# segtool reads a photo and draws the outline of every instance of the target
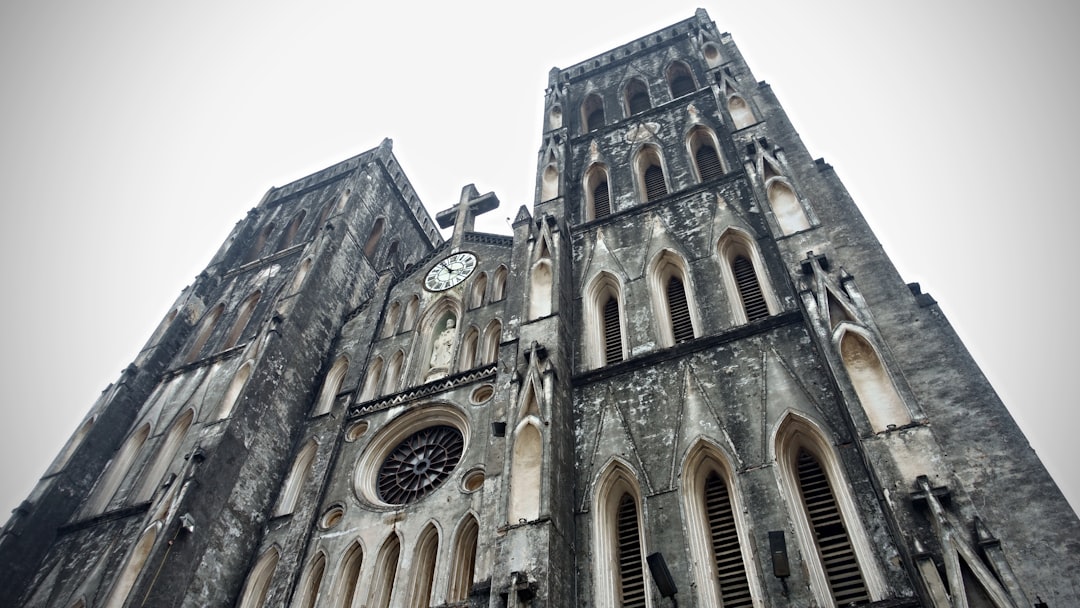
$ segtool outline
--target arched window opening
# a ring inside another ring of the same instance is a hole
[[[751,322],[768,317],[769,311],[752,263],[745,255],[736,255],[731,263],[732,269],[738,288],[738,292],[747,320]]]
[[[392,394],[400,390],[401,384],[401,376],[404,354],[402,350],[397,350],[391,358],[386,368],[384,386],[382,394]]]
[[[449,592],[447,602],[459,602],[467,600],[472,590],[475,568],[479,528],[476,518],[469,514],[462,523],[459,529],[453,555],[453,560]]]
[[[480,359],[479,364],[486,365],[493,364],[497,361],[500,339],[501,341],[501,322],[497,319],[491,321],[485,330],[479,356]]]
[[[746,102],[742,97],[736,95],[729,98],[728,103],[728,109],[736,130],[751,126],[757,122],[755,117],[752,111]]]
[[[556,166],[553,164],[547,166],[542,173],[541,186],[541,201],[545,201],[553,199],[558,196],[559,184],[559,172]]]
[[[432,603],[432,595],[439,541],[438,530],[430,523],[422,533],[418,541],[412,570],[414,574],[410,605],[413,608],[428,608]]]
[[[326,559],[324,554],[319,553],[309,568],[304,581],[301,586],[299,608],[315,608],[319,590],[325,573],[326,565]]]
[[[349,362],[345,356],[341,356],[333,364],[324,381],[313,412],[313,416],[319,416],[330,412],[343,383],[346,374],[348,370]]]
[[[419,300],[418,296],[414,295],[410,299],[406,306],[402,323],[402,332],[411,331],[414,327],[416,322],[419,304]]]
[[[337,589],[335,594],[336,598],[335,608],[359,608],[362,604],[359,591],[359,580],[361,568],[363,561],[363,551],[359,542],[354,542],[345,555],[342,561]]]
[[[300,265],[298,269],[291,285],[290,292],[296,293],[303,283],[311,269],[313,264],[313,259],[308,256]]]
[[[266,601],[270,585],[273,580],[273,575],[279,560],[279,552],[276,547],[270,549],[260,557],[256,565],[250,573],[242,595],[242,599],[238,604],[238,608],[262,608]]]
[[[157,454],[152,463],[146,470],[141,481],[139,490],[135,495],[135,501],[142,502],[150,499],[159,486],[162,479],[168,470],[181,446],[194,419],[194,410],[188,408],[173,424],[161,443]]]
[[[381,217],[377,219],[372,228],[363,250],[364,255],[370,260],[372,259],[383,234],[385,223],[385,219]]]
[[[641,557],[642,553],[636,500],[628,493],[624,493],[619,499],[615,524],[616,528],[615,535],[617,539],[618,589],[622,608],[645,608],[647,591],[642,561]]]
[[[889,426],[902,426],[912,422],[907,408],[876,351],[867,340],[854,331],[846,331],[840,341],[840,349],[845,368],[872,427],[875,432],[882,432],[888,430]]]
[[[370,608],[389,608],[397,572],[400,552],[400,540],[396,534],[391,534],[380,551],[377,558],[369,603]]]
[[[197,335],[184,361],[185,365],[197,360],[214,329],[220,317],[224,310],[224,304],[218,304],[203,318]]]
[[[735,523],[731,500],[725,480],[713,470],[705,479],[703,497],[720,594],[725,608],[751,607],[753,604]]]
[[[117,579],[115,584],[103,608],[121,608],[124,604],[145,564],[156,540],[161,525],[155,524],[143,532],[127,559],[123,569]]]
[[[647,87],[644,82],[635,78],[630,81],[626,87],[625,93],[628,115],[632,115],[642,112],[651,108],[651,103]]]
[[[674,99],[693,92],[695,89],[695,82],[691,72],[687,65],[681,62],[675,62],[670,65],[666,72],[666,77],[673,100]]]
[[[395,301],[390,306],[384,320],[380,338],[388,338],[392,336],[396,333],[401,308],[399,302]]]
[[[466,332],[462,342],[461,352],[459,356],[459,370],[463,371],[471,369],[476,365],[479,346],[479,332],[477,328],[471,326]]]
[[[767,190],[770,205],[783,234],[789,234],[811,228],[802,206],[791,187],[782,181],[773,180],[769,184]]]
[[[666,295],[673,336],[675,345],[694,339],[694,331],[686,296],[685,288],[680,278],[673,275],[668,280],[666,287]]]
[[[593,165],[586,174],[585,183],[585,189],[587,198],[586,215],[586,221],[602,218],[611,214],[611,204],[607,168],[602,165]]]
[[[377,396],[377,393],[381,385],[382,374],[384,362],[382,358],[377,356],[369,366],[369,368],[360,397],[361,401],[370,400]]]
[[[506,281],[508,272],[507,268],[504,266],[500,266],[496,271],[493,277],[490,300],[492,302],[501,301],[505,296]]]
[[[393,240],[387,250],[386,259],[386,264],[392,266],[397,267],[397,257],[398,253],[399,241],[397,240]]]
[[[711,43],[707,43],[702,48],[702,52],[706,60],[706,62],[709,68],[713,68],[719,65],[722,61],[722,57],[717,47]]]
[[[540,514],[540,496],[542,481],[541,473],[543,448],[542,437],[537,427],[533,424],[527,422],[522,424],[515,437],[511,467],[508,518],[510,524],[536,520]]]
[[[556,105],[551,108],[548,114],[548,130],[558,129],[562,127],[562,111],[560,106]]]
[[[530,277],[529,311],[528,320],[533,320],[548,316],[552,313],[552,286],[553,280],[551,264],[548,259],[542,259],[534,265]]]
[[[609,364],[617,363],[623,360],[623,356],[619,304],[617,297],[611,294],[602,305],[603,319],[604,363]]]
[[[248,360],[234,376],[228,388],[223,397],[214,420],[220,420],[230,416],[244,386],[251,375],[252,367],[252,363]]]
[[[638,170],[640,190],[643,196],[643,202],[650,202],[665,196],[668,192],[666,181],[659,152],[655,147],[646,146],[638,154],[636,166]]]
[[[723,177],[724,171],[715,139],[710,131],[702,127],[698,127],[692,131],[689,142],[699,182],[704,182]]]
[[[82,423],[70,439],[59,456],[50,468],[50,472],[56,472],[61,470],[65,467],[80,445],[81,445],[96,421],[96,414]]]
[[[260,230],[253,243],[244,261],[246,263],[259,259],[271,233],[272,233],[276,225],[272,222],[266,225]]]
[[[590,94],[586,98],[581,107],[582,120],[584,127],[583,132],[588,132],[602,127],[605,123],[605,116],[602,98],[596,94]]]
[[[244,301],[239,310],[233,325],[221,349],[226,350],[236,345],[249,323],[252,316],[261,297],[261,291],[256,291]]]
[[[93,515],[103,512],[106,508],[122,482],[126,477],[149,436],[151,430],[149,423],[144,423],[128,438],[110,462],[84,507],[84,514]]]
[[[484,303],[484,298],[487,287],[487,277],[486,273],[481,272],[473,282],[471,291],[470,304],[470,309],[481,307]]]
[[[621,291],[618,281],[611,275],[605,272],[600,274],[587,289],[585,319],[592,322],[589,331],[585,336],[587,350],[591,355],[591,363],[594,368],[621,362],[625,358],[626,346],[624,341],[623,322],[621,312]]]
[[[812,529],[818,556],[826,575],[832,597],[837,605],[845,606],[870,602],[871,598],[863,579],[855,553],[831,488],[831,483],[815,456],[805,448],[799,448],[796,459],[798,484],[806,516]]]
[[[280,500],[274,513],[275,517],[292,513],[296,507],[300,492],[309,475],[313,465],[317,449],[317,443],[313,440],[309,440],[300,451],[295,459],[284,484]]]
[[[301,210],[293,219],[287,227],[282,236],[277,249],[280,250],[286,249],[292,245],[298,232],[300,226],[306,215],[306,210]]]

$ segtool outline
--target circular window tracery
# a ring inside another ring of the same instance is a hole
[[[407,504],[419,499],[440,486],[449,476],[460,460],[464,447],[464,437],[458,429],[445,425],[437,425],[422,429],[407,437],[388,453],[378,473],[377,488],[379,498],[389,504]]]

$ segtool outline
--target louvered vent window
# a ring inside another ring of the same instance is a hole
[[[684,285],[678,277],[672,276],[668,281],[666,288],[667,302],[671,321],[673,337],[676,344],[694,339],[694,333],[686,296]]]
[[[648,94],[644,91],[636,91],[630,95],[628,102],[629,106],[630,114],[636,114],[648,110],[651,106]]]
[[[614,297],[610,297],[603,306],[603,327],[605,360],[606,364],[614,364],[623,360],[619,306],[618,300]]]
[[[702,144],[695,153],[695,160],[701,181],[704,182],[718,178],[723,175],[723,169],[716,149],[709,145]]]
[[[692,78],[688,75],[684,74],[680,74],[673,79],[670,84],[673,97],[677,98],[690,93],[694,91],[694,83]]]
[[[594,130],[604,125],[605,121],[605,116],[603,108],[597,108],[588,113],[587,119],[587,130],[589,131]]]
[[[754,269],[752,262],[744,256],[738,254],[731,263],[739,293],[748,321],[755,321],[769,316],[768,308]]]
[[[610,214],[610,201],[608,185],[606,181],[602,181],[595,188],[593,192],[594,219],[604,217]]]
[[[644,176],[646,191],[646,201],[652,201],[664,196],[667,192],[663,171],[659,165],[650,165],[645,171]]]
[[[797,458],[799,484],[805,509],[812,529],[821,561],[827,577],[832,597],[838,606],[844,606],[869,603],[870,598],[861,574],[854,551],[847,533],[827,477],[816,458],[805,449],[800,449]]]
[[[704,496],[706,512],[709,524],[711,546],[716,565],[723,608],[740,608],[752,606],[752,600],[736,529],[733,511],[727,486],[723,479],[715,472],[711,472],[705,481]]]
[[[646,604],[646,589],[642,564],[636,503],[632,496],[624,493],[619,502],[617,518],[617,532],[619,576],[619,585],[622,608],[644,608]]]

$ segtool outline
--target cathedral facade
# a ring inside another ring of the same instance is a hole
[[[233,231],[202,274],[182,294],[135,360],[103,394],[0,536],[0,605],[27,607],[237,606],[247,608],[582,607],[959,606],[1008,608],[1080,606],[1080,522],[932,298],[901,279],[829,164],[811,157],[767,84],[757,82],[732,40],[700,9],[693,17],[549,75],[533,205],[518,209],[510,236],[477,232],[474,218],[499,206],[498,196],[466,185],[457,204],[431,218],[395,159],[390,142],[267,193]]]

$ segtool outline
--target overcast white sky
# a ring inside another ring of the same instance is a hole
[[[0,4],[0,202],[0,253],[8,264],[0,306],[0,522],[24,498],[98,395],[132,359],[178,294],[200,272],[229,231],[270,187],[286,183],[390,139],[403,167],[432,214],[456,202],[463,184],[498,193],[504,207],[483,217],[478,229],[509,233],[505,218],[531,201],[546,74],[683,19],[700,6],[736,41],[759,80],[769,81],[813,155],[833,164],[903,275],[934,295],[1074,505],[1080,505],[1078,407],[1072,384],[1080,329],[1070,307],[1078,301],[1071,234],[1080,216],[1072,183],[1080,160],[1077,150],[1078,10],[1072,3],[950,0],[641,2],[382,2],[258,2],[106,0],[89,1],[14,0]]]

